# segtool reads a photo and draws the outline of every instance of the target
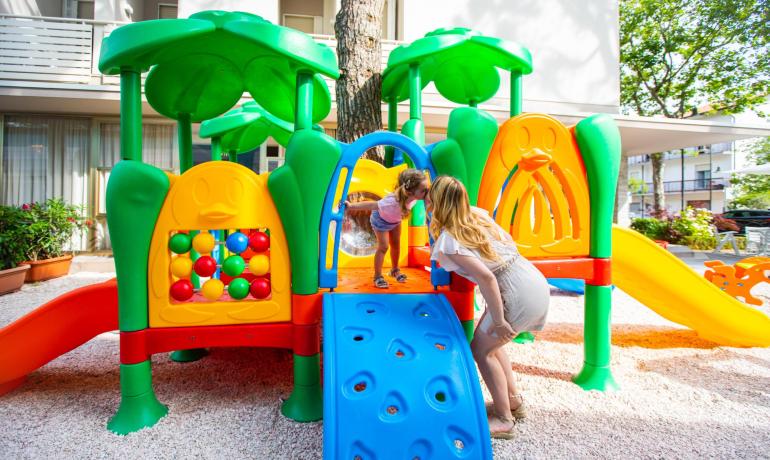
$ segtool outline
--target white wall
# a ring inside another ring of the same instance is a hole
[[[518,42],[531,50],[534,72],[524,79],[525,111],[539,101],[538,107],[552,103],[557,111],[559,107],[573,111],[604,112],[618,112],[619,100],[618,0],[422,0],[403,2],[404,41],[412,41],[435,29],[443,27],[468,27],[484,34]],[[508,78],[502,91],[507,94]]]
[[[178,5],[178,18],[186,18],[197,12],[207,10],[240,11],[256,14],[275,24],[280,24],[279,17],[279,0],[250,0],[246,1],[242,0],[179,0]]]

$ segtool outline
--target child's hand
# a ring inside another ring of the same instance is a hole
[[[349,200],[345,200],[343,203],[343,206],[346,208],[350,207],[351,203]]]

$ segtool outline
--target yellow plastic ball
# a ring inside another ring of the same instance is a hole
[[[200,254],[207,254],[211,253],[215,246],[216,241],[213,235],[207,232],[203,232],[195,236],[192,243],[193,248]]]
[[[207,299],[211,301],[218,300],[222,295],[224,291],[224,286],[223,282],[217,279],[210,279],[202,285],[200,290],[201,294]]]
[[[252,257],[249,262],[249,269],[253,274],[257,276],[261,276],[267,274],[270,270],[270,266],[269,257],[263,254],[259,254]]]
[[[187,257],[178,256],[173,258],[171,264],[170,268],[173,275],[178,278],[187,278],[191,274],[193,263],[191,259]]]

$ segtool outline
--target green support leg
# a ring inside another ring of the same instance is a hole
[[[618,390],[619,388],[612,375],[610,367],[611,337],[610,315],[611,309],[611,286],[595,286],[587,284],[585,294],[585,314],[584,337],[585,359],[582,370],[572,380],[586,390],[597,390],[601,391]]]
[[[465,331],[466,337],[469,343],[473,340],[475,327],[474,320],[466,320],[468,321],[463,321],[462,320],[461,325],[464,331]]]
[[[291,395],[282,405],[281,412],[284,416],[299,422],[311,422],[323,419],[323,402],[320,381],[320,354],[309,356],[301,356],[294,353],[294,389]]]
[[[121,401],[119,409],[107,425],[108,430],[120,435],[125,435],[153,425],[168,413],[168,408],[157,400],[152,387],[151,362],[149,360],[136,364],[120,365]]]
[[[172,361],[181,363],[192,362],[199,360],[206,356],[208,353],[207,349],[203,348],[195,348],[197,349],[180,350],[174,351],[170,354],[170,358]]]

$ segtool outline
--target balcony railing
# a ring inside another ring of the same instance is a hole
[[[663,183],[664,189],[664,193],[668,193],[695,192],[712,190],[724,190],[728,185],[728,181],[724,179],[694,179],[696,180],[672,181],[667,181]],[[631,191],[635,195],[648,195],[653,193],[653,185],[650,181],[642,188]]]

